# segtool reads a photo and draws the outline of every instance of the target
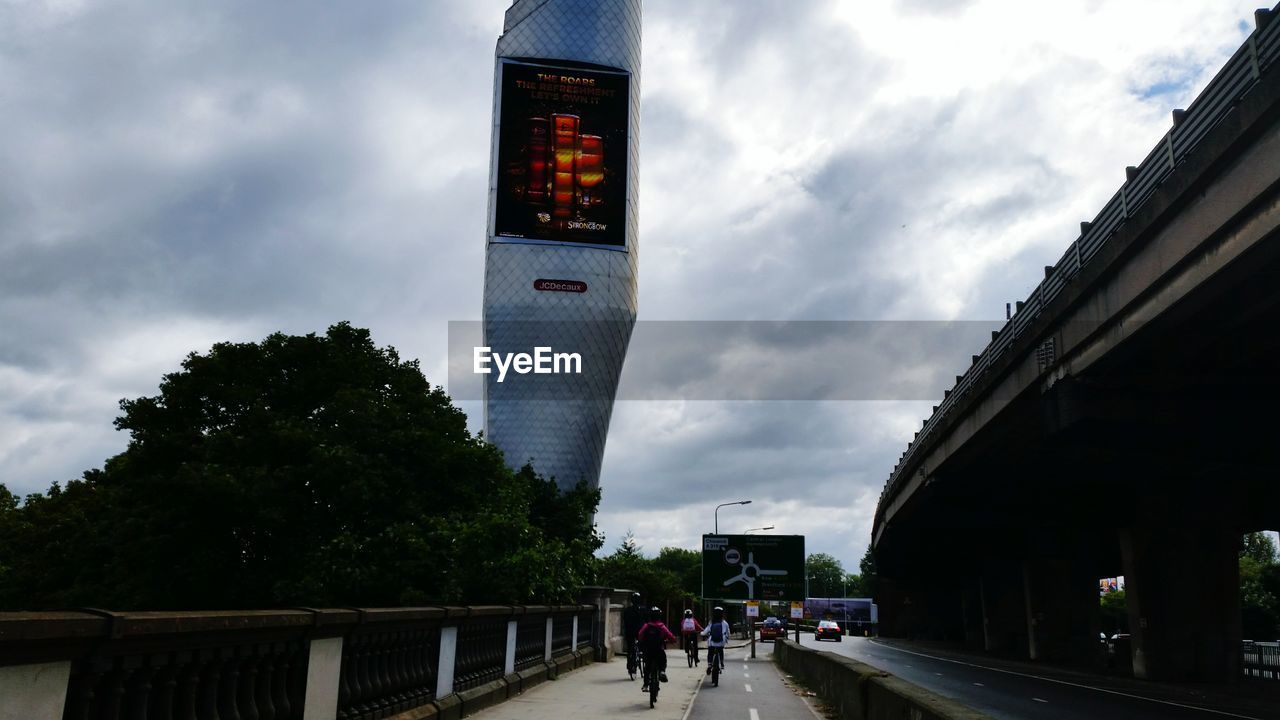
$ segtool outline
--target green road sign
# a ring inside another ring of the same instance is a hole
[[[764,600],[805,599],[804,562],[804,535],[703,535],[702,591],[703,597],[733,600]]]

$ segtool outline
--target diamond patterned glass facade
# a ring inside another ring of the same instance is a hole
[[[511,377],[500,383],[496,373],[485,376],[485,437],[502,449],[513,468],[531,461],[537,471],[567,487],[581,480],[597,487],[614,396],[636,315],[638,240],[637,202],[641,37],[641,0],[517,0],[506,12],[504,31],[497,43],[484,298],[484,339],[494,353],[531,352],[537,345],[582,354],[581,374],[538,377],[537,383],[519,382],[529,376]],[[580,244],[539,244],[495,236],[494,222],[499,182],[499,129],[502,65],[507,58],[556,65],[581,63],[629,72],[625,182],[625,247],[597,247]],[[539,279],[586,283],[586,292],[557,292],[534,289]]]

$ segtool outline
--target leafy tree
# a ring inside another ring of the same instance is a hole
[[[1264,533],[1256,532],[1244,535],[1239,558],[1242,633],[1245,638],[1259,640],[1272,640],[1280,638],[1280,565],[1277,561],[1276,547],[1270,537]]]
[[[845,572],[841,563],[831,555],[824,553],[812,553],[806,559],[806,575],[808,579],[808,596],[813,597],[843,597]]]
[[[415,361],[401,361],[394,348],[376,348],[367,331],[340,322],[322,336],[273,334],[259,343],[218,343],[206,354],[189,354],[180,371],[164,376],[158,396],[123,400],[116,426],[131,433],[128,448],[79,480],[28,498],[20,508],[3,511],[0,546],[15,548],[0,564],[11,567],[0,586],[0,606],[25,608],[90,605],[127,609],[181,609],[343,604],[388,605],[429,602],[556,602],[570,599],[588,576],[600,540],[590,522],[599,494],[582,486],[563,495],[531,468],[512,473],[496,448],[469,434],[464,417],[440,388],[429,385]]]
[[[1109,634],[1128,632],[1128,620],[1126,594],[1123,589],[1102,594],[1100,598],[1100,605],[1103,622],[1103,626],[1110,629]]]
[[[643,558],[642,549],[636,542],[632,531],[628,529],[618,547],[614,554],[622,558],[638,560]]]
[[[684,594],[691,598],[695,598],[701,596],[702,566],[702,554],[695,550],[671,547],[664,547],[659,553],[653,564],[659,569],[667,571],[674,575],[680,588]]]
[[[665,547],[656,558],[648,558],[643,555],[632,534],[629,530],[613,553],[601,559],[597,566],[597,582],[610,587],[631,589],[641,593],[644,604],[665,607],[668,602],[679,605],[697,597],[697,591],[689,592],[685,584],[689,555],[698,556],[698,580],[700,584],[700,555],[693,551]]]
[[[859,565],[860,573],[860,596],[875,598],[877,591],[877,575],[875,559],[871,546],[869,544]]]
[[[855,573],[847,573],[844,579],[845,591],[845,597],[869,597],[870,593],[865,590],[863,577]]]
[[[1244,535],[1242,539],[1241,557],[1251,559],[1260,565],[1269,565],[1277,563],[1277,549],[1271,537],[1263,532],[1251,532]]]

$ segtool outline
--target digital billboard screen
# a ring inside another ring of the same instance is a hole
[[[627,73],[510,61],[502,63],[494,240],[523,239],[625,247],[629,77]]]

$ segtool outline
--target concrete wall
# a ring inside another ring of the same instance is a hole
[[[801,647],[786,640],[778,640],[775,646],[774,657],[781,667],[815,691],[835,712],[840,720],[888,720],[892,718],[912,718],[916,720],[982,720],[990,717],[954,701],[917,687],[868,665],[845,657]]]

